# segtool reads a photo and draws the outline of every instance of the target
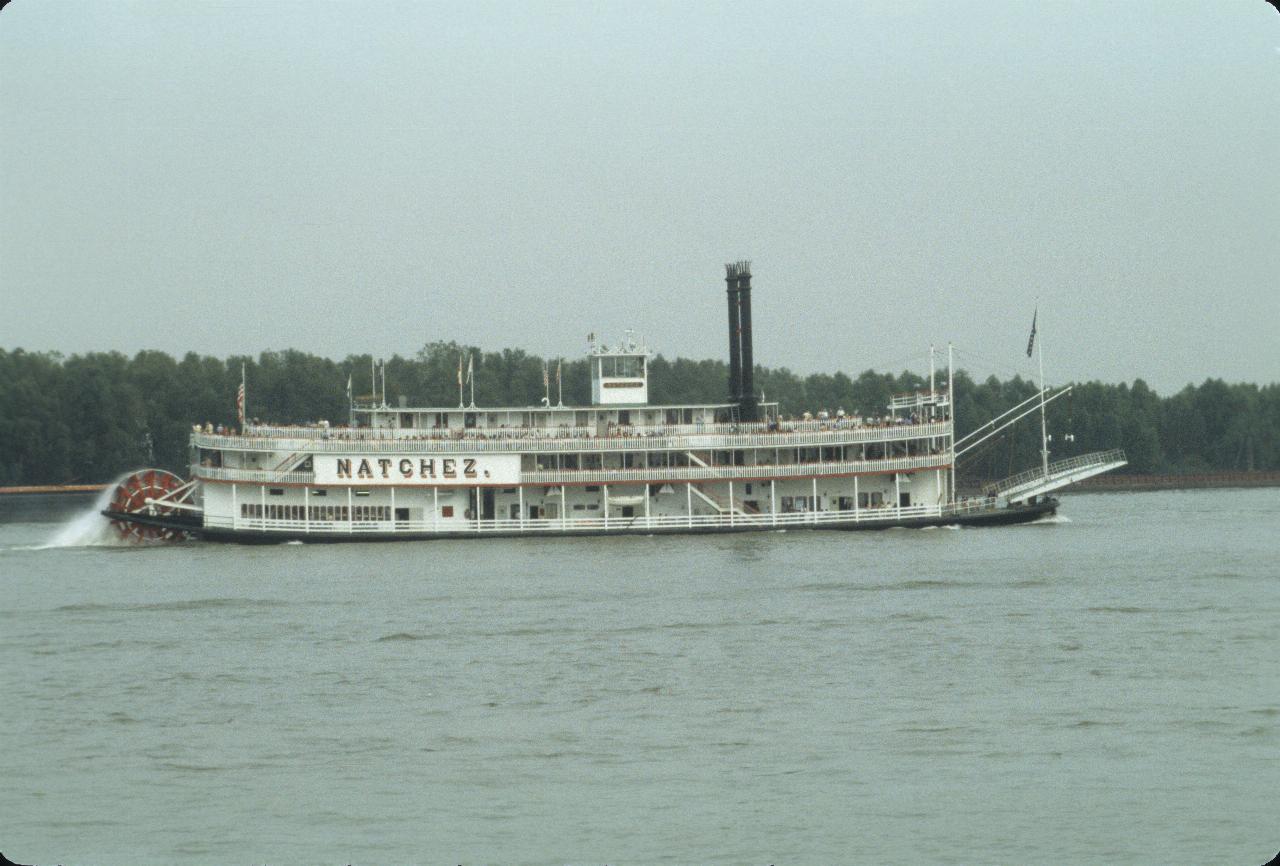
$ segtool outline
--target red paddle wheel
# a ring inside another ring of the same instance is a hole
[[[147,469],[132,473],[117,485],[113,494],[109,510],[117,513],[166,514],[175,511],[161,503],[149,506],[147,499],[159,499],[183,487],[185,483],[181,478],[165,470]],[[114,519],[114,523],[123,538],[134,541],[146,541],[169,540],[182,537],[181,531]]]

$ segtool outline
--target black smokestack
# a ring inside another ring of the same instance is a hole
[[[739,396],[740,420],[748,422],[758,421],[758,404],[754,384],[754,378],[751,300],[751,281],[750,262],[739,262],[738,292],[739,300],[740,356]]]
[[[741,398],[741,379],[742,373],[740,335],[741,329],[739,303],[738,278],[738,264],[731,263],[725,265],[727,290],[729,338],[729,400],[737,404]]]
[[[754,390],[751,312],[751,282],[750,261],[740,261],[726,265],[726,278],[728,302],[730,349],[729,398],[739,409],[738,416],[741,421],[756,421],[758,416],[758,405]]]

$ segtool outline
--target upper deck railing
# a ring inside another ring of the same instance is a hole
[[[604,436],[581,428],[477,429],[447,432],[356,428],[252,428],[248,435],[192,433],[192,443],[200,448],[251,451],[326,453],[473,453],[587,452],[645,450],[692,450],[814,446],[867,443],[950,436],[950,421],[916,424],[862,424],[834,421],[786,422],[780,425],[741,425],[709,425],[696,432],[671,432],[697,429],[697,425],[637,428],[617,427]]]
[[[949,466],[949,453],[862,460],[845,460],[790,464],[762,464],[742,466],[682,466],[593,469],[567,469],[523,470],[520,474],[519,484],[620,484],[641,482],[726,481],[736,479],[750,480],[819,477],[942,469]],[[192,476],[204,480],[275,484],[316,484],[314,473],[299,471],[277,472],[268,470],[191,466]],[[362,486],[357,482],[345,486]]]
[[[625,437],[665,437],[699,435],[743,435],[784,432],[824,432],[839,429],[876,429],[905,426],[909,423],[904,419],[846,416],[819,419],[732,423],[638,424],[610,425],[603,434],[594,426],[569,426],[471,427],[463,429],[347,427],[248,425],[241,435],[286,438],[334,438],[339,436],[378,439],[399,438],[494,438],[505,436],[520,438],[602,438]]]
[[[947,405],[949,401],[949,393],[944,389],[936,390],[932,393],[925,391],[919,391],[891,395],[889,407],[894,410],[908,409],[930,405]]]

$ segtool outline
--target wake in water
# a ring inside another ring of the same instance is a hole
[[[41,545],[35,545],[31,549],[45,549],[100,546],[126,546],[131,544],[122,537],[109,520],[101,515],[101,511],[110,504],[117,485],[122,482],[132,473],[127,473],[118,478],[101,491],[89,508],[71,518],[57,529],[49,541]]]
[[[1028,526],[1036,526],[1062,524],[1068,524],[1072,523],[1071,519],[1064,515],[1055,513],[1056,514],[1047,515],[1021,525]]]

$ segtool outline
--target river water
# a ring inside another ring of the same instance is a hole
[[[390,863],[1265,863],[1280,845],[1280,491],[1267,489],[1069,496],[1055,523],[998,529],[798,532],[727,536],[241,547],[191,544],[141,548],[89,545],[93,520],[52,522],[8,510],[0,533],[0,850],[17,862],[45,864]]]

